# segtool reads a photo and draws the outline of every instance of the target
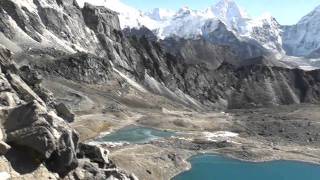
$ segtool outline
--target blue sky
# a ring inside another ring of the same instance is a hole
[[[274,16],[282,25],[288,25],[297,23],[303,16],[307,14],[320,4],[320,0],[234,0],[237,4],[248,12],[252,17],[256,17],[262,14],[267,12]],[[188,6],[192,9],[203,9],[214,4],[220,0],[120,0],[129,5],[142,10],[149,10],[155,8],[155,7],[171,9],[178,9],[184,6]]]

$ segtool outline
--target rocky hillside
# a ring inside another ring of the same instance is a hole
[[[73,121],[74,116],[64,104],[57,104],[49,91],[43,88],[41,84],[41,77],[27,66],[24,66],[19,69],[15,63],[11,59],[11,52],[2,46],[0,48],[1,85],[0,90],[1,111],[0,126],[0,163],[1,179],[58,179],[62,178],[67,179],[105,179],[109,178],[122,179],[134,179],[119,171],[112,162],[108,160],[108,152],[101,149],[97,146],[93,146],[84,144],[79,144],[79,136],[77,132],[71,128],[68,122]]]
[[[179,39],[166,40],[160,43],[155,40],[151,31],[127,31],[123,33],[116,13],[104,7],[96,7],[86,3],[82,9],[78,6],[76,1],[49,1],[42,0],[32,1],[28,0],[29,4],[22,4],[12,0],[8,0],[1,5],[2,23],[8,25],[2,25],[3,44],[15,51],[15,59],[21,64],[30,62],[41,74],[57,76],[82,83],[105,83],[111,80],[115,76],[120,76],[131,82],[136,82],[135,87],[142,90],[141,86],[154,93],[181,103],[186,106],[204,109],[221,108],[238,108],[241,103],[254,106],[286,104],[318,101],[318,86],[317,71],[305,72],[293,69],[279,68],[275,67],[279,63],[269,63],[274,61],[272,56],[259,57],[244,66],[228,47],[211,44],[201,40],[187,41]],[[230,38],[224,38],[218,30],[211,36],[213,41],[230,40]],[[249,49],[234,37],[235,41],[231,43],[237,49]],[[26,29],[23,25],[29,22],[37,22]],[[297,82],[300,77],[302,86]],[[35,33],[39,38],[33,37]],[[254,49],[249,51],[255,53]]]

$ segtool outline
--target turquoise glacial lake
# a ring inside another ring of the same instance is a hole
[[[135,126],[128,126],[105,136],[99,139],[98,140],[98,141],[111,142],[125,142],[129,143],[136,144],[146,143],[157,139],[170,137],[175,135],[175,133],[173,132],[163,131],[145,127]]]
[[[191,158],[190,161],[192,165],[191,170],[182,173],[174,178],[172,180],[320,180],[320,166],[312,164],[292,161],[275,161],[263,163],[255,163],[245,162],[216,155],[199,155]]]

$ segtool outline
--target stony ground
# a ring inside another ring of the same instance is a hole
[[[115,162],[118,162],[120,167],[127,169],[131,169],[136,175],[142,179],[150,179],[150,172],[158,179],[168,179],[179,173],[181,169],[189,167],[182,163],[177,163],[176,159],[186,159],[192,155],[198,153],[216,153],[244,160],[260,162],[265,161],[282,159],[304,161],[316,163],[320,163],[320,151],[317,132],[319,124],[319,113],[320,107],[317,105],[300,105],[298,106],[292,106],[280,107],[272,109],[254,109],[246,111],[242,110],[235,110],[224,113],[201,113],[179,112],[152,113],[139,119],[136,123],[140,125],[156,128],[173,130],[180,132],[177,137],[156,141],[147,145],[125,146],[112,151]],[[236,137],[218,137],[213,139],[208,139],[208,134],[217,132],[218,131],[230,131],[240,134]],[[174,160],[158,162],[157,159],[174,155]],[[169,172],[166,177],[160,173],[167,166],[172,167]],[[134,159],[140,165],[138,169],[137,163],[124,164],[125,159]],[[163,149],[168,151],[164,156]],[[260,117],[269,117],[267,120]]]
[[[320,106],[316,104],[306,104],[255,109],[201,112],[186,108],[163,97],[147,93],[142,93],[129,86],[113,84],[95,86],[87,85],[80,85],[70,81],[55,79],[50,79],[44,83],[54,94],[57,99],[69,105],[77,115],[76,120],[72,125],[79,132],[82,141],[90,141],[101,133],[114,131],[128,125],[133,124],[165,130],[172,130],[179,133],[176,137],[164,139],[141,145],[126,145],[118,147],[104,146],[111,151],[110,158],[121,168],[136,175],[140,179],[169,179],[190,167],[186,159],[197,153],[218,153],[247,161],[266,161],[278,159],[296,160],[320,163],[320,137],[318,131],[320,124]],[[214,136],[218,132],[232,132],[238,136]]]

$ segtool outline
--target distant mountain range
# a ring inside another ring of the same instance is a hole
[[[249,58],[258,56],[269,52],[279,59],[285,55],[316,58],[320,57],[320,24],[319,26],[320,11],[319,7],[300,20],[296,25],[290,26],[283,26],[278,23],[276,19],[269,14],[263,15],[257,18],[252,18],[232,0],[222,0],[216,4],[203,10],[193,10],[187,7],[183,7],[177,11],[168,10],[156,8],[150,12],[143,12],[127,5],[118,0],[111,1],[98,0],[90,3],[98,5],[102,5],[118,12],[122,29],[127,28],[140,28],[144,26],[153,31],[159,39],[164,39],[170,37],[178,37],[188,39],[195,39],[204,38],[215,44],[234,46],[234,51],[244,58]],[[85,0],[78,0],[79,4],[84,4]],[[219,37],[215,36],[219,30]],[[245,47],[245,49],[241,48],[238,47]]]

